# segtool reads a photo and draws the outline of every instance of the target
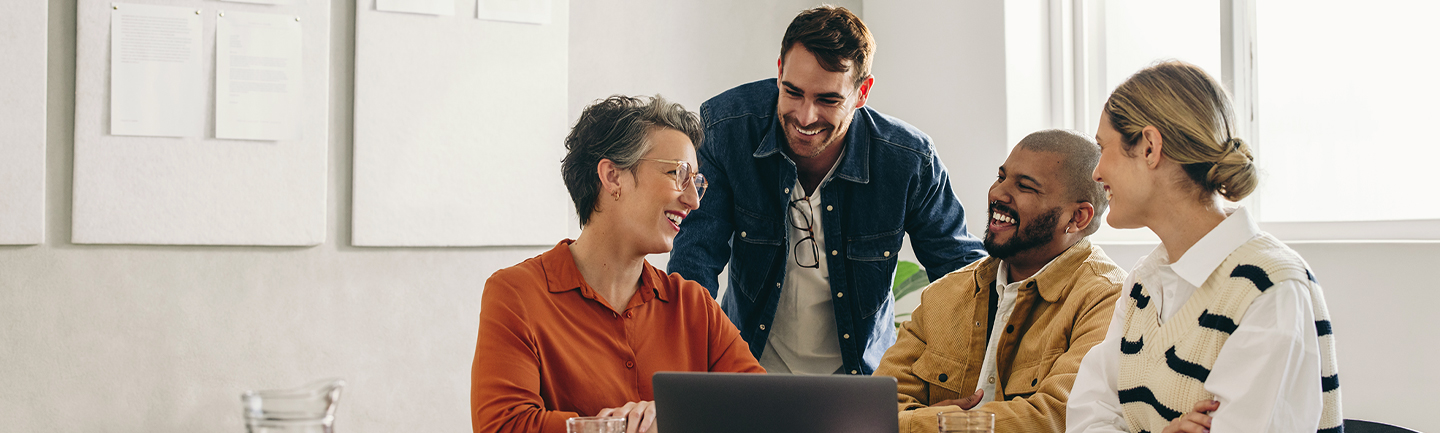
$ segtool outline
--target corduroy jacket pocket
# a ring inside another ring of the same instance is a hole
[[[929,384],[929,402],[931,403],[960,397],[960,385],[963,380],[964,364],[959,361],[932,350],[926,350],[915,362],[912,370],[917,377]]]

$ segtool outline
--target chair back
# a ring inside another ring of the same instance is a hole
[[[1419,433],[1418,431],[1398,426],[1376,422],[1354,419],[1345,419],[1343,424],[1345,433]]]

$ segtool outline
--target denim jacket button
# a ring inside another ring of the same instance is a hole
[[[760,324],[759,327],[759,329],[763,331],[764,329],[765,331],[766,327],[764,324]]]
[[[827,211],[833,211],[833,206],[831,205],[827,205],[826,208]]]
[[[882,257],[889,257],[891,253],[888,251],[884,251],[882,255],[884,256]]]
[[[747,237],[747,233],[743,231],[740,234],[741,237],[743,238]]]
[[[838,255],[838,250],[832,250],[832,256]]]
[[[843,298],[844,294],[843,292],[838,292],[837,295],[837,297]]]
[[[788,194],[790,193],[790,189],[788,188],[784,188],[783,192],[786,194]]]

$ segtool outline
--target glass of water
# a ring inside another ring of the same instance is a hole
[[[566,422],[567,433],[624,433],[627,425],[626,418],[607,416],[605,417],[575,417],[569,418]]]
[[[994,433],[994,414],[989,412],[960,410],[938,413],[938,433]]]

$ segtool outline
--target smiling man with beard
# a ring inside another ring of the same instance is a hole
[[[902,324],[897,343],[887,351],[876,373],[897,378],[900,432],[936,432],[937,413],[963,409],[995,413],[995,432],[1063,432],[1067,399],[1084,355],[1104,339],[1125,273],[1086,238],[1095,231],[1108,203],[1101,185],[1089,177],[1100,157],[1097,145],[1086,136],[1072,131],[1049,130],[1028,135],[1013,149],[989,191],[989,217],[983,241],[991,256],[945,276],[926,288],[911,321]]]
[[[964,212],[930,138],[915,127],[865,106],[876,79],[869,74],[875,41],[860,19],[844,8],[823,5],[803,12],[792,21],[782,40],[777,77],[735,87],[705,102],[700,109],[706,136],[699,152],[700,170],[711,183],[704,205],[685,218],[667,269],[700,283],[714,294],[719,290],[718,276],[729,264],[729,285],[720,303],[762,365],[772,372],[820,374],[870,374],[895,338],[891,283],[906,233],[917,256],[933,280],[984,256],[980,242],[966,231]]]

